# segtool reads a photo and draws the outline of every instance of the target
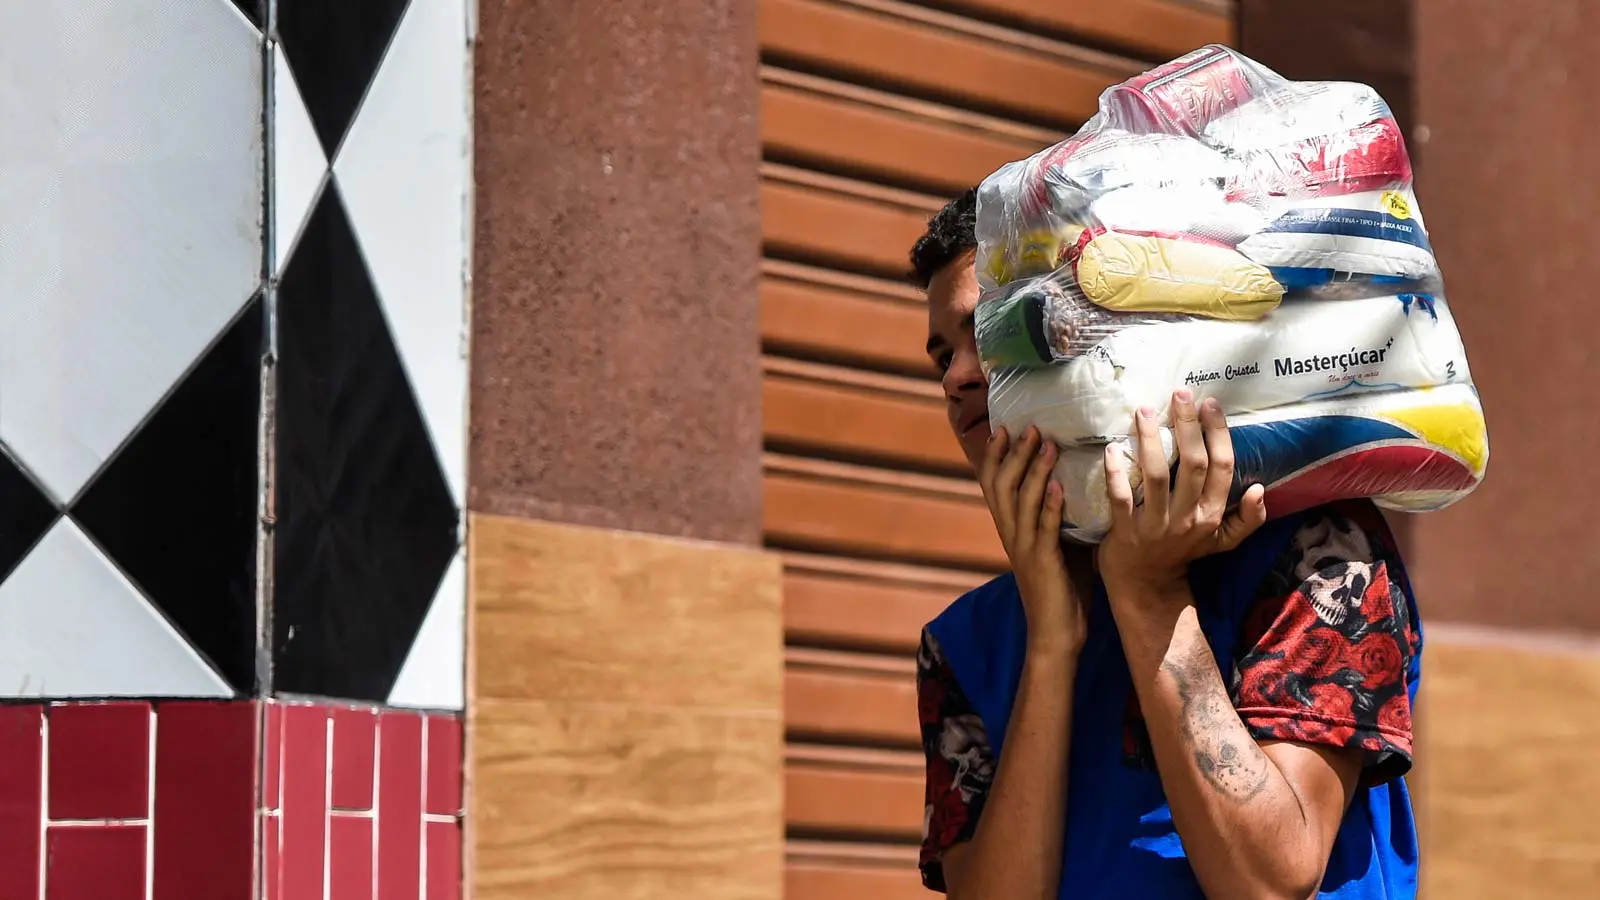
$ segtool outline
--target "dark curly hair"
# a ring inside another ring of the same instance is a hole
[[[968,190],[945,206],[929,220],[925,234],[917,240],[910,252],[911,270],[907,275],[913,283],[926,290],[937,272],[976,247],[975,225],[976,221],[976,187]]]

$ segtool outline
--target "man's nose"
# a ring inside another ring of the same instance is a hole
[[[974,348],[963,348],[955,353],[949,366],[944,373],[942,381],[943,389],[949,398],[956,399],[973,390],[981,389],[987,384],[978,354]]]

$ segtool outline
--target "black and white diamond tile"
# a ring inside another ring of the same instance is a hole
[[[0,4],[0,59],[11,76],[0,80],[0,327],[0,689],[0,696],[228,696],[253,687],[255,507],[261,320],[263,146],[261,33],[230,0],[65,0]],[[243,518],[217,514],[244,500]]]
[[[227,0],[65,0],[59,3],[0,3],[0,58],[12,76],[0,80],[0,213],[0,376],[0,437],[58,501],[71,501],[260,286],[262,151],[260,36]]]
[[[274,114],[275,224],[281,269],[278,294],[277,523],[275,535],[274,688],[280,692],[324,695],[433,708],[463,706],[464,574],[459,536],[465,487],[465,203],[469,168],[464,0],[330,4],[306,0],[278,0]]]
[[[259,298],[253,300],[70,506],[59,509],[10,456],[0,451],[0,503],[5,511],[0,540],[0,696],[229,696],[255,688],[256,609],[255,570],[259,402],[265,312]]]
[[[54,522],[58,514],[56,507],[49,499],[6,453],[0,452],[0,583],[4,583],[7,576],[26,556]]]
[[[466,399],[464,276],[466,261],[465,181],[469,173],[466,68],[462,54],[466,42],[463,0],[417,0],[407,12],[334,163],[334,179],[345,202],[451,490],[458,503],[464,500],[465,419]]]
[[[272,207],[274,256],[272,266],[274,273],[281,275],[284,263],[297,240],[313,203],[330,176],[328,160],[321,147],[292,69],[288,64],[281,45],[273,45],[273,70],[272,113],[274,128],[272,153],[273,163]]]
[[[260,297],[252,301],[75,503],[69,513],[145,594],[155,599],[165,614],[241,693],[255,687],[255,649],[257,645],[256,543],[260,491],[258,442],[265,315]]]
[[[466,197],[469,182],[466,0],[58,0],[0,5],[0,114],[0,511],[0,696],[221,696],[272,691],[458,710],[463,705],[464,567],[460,538],[464,498]]]
[[[0,586],[0,633],[6,635],[0,661],[0,690],[12,697],[155,696],[229,697],[234,692],[169,622],[153,612],[138,591],[71,518],[59,518]]]
[[[315,132],[326,155],[332,158],[349,127],[407,9],[409,0],[369,0],[334,2],[327,0],[276,0],[276,36],[297,76]],[[418,7],[460,8],[459,0],[419,0]],[[464,64],[458,47],[457,59]]]
[[[238,9],[257,29],[261,28],[265,20],[265,10],[268,0],[231,0]]]
[[[278,495],[275,558],[275,689],[284,692],[361,699],[386,699],[457,547],[457,512],[337,192],[323,192],[280,281],[277,438]]]

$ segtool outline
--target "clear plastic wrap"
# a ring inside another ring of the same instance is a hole
[[[1291,82],[1230,49],[1211,45],[1105,91],[1096,116],[1068,140],[997,170],[978,188],[977,263],[983,294],[975,319],[980,354],[990,379],[990,422],[1015,431],[1032,423],[1064,448],[1058,474],[1066,489],[1069,536],[1097,541],[1106,527],[1103,456],[1106,443],[1125,442],[1137,407],[1165,410],[1171,393],[1182,386],[1222,403],[1238,443],[1238,485],[1265,483],[1271,516],[1338,499],[1371,497],[1392,508],[1420,511],[1450,504],[1475,488],[1487,463],[1487,430],[1416,197],[1403,135],[1386,103],[1369,87],[1348,82]]]

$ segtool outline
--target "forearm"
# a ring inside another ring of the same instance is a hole
[[[1237,713],[1198,620],[1192,601],[1185,591],[1163,603],[1139,603],[1142,610],[1161,609],[1160,613],[1119,618],[1118,623],[1164,789],[1191,864],[1208,897],[1301,899],[1315,894],[1325,860],[1316,830],[1293,786],[1250,734]]]
[[[960,877],[949,885],[951,900],[1056,900],[1062,856],[1074,682],[1077,660],[1075,653],[1029,652],[991,790],[978,826],[962,863]]]

